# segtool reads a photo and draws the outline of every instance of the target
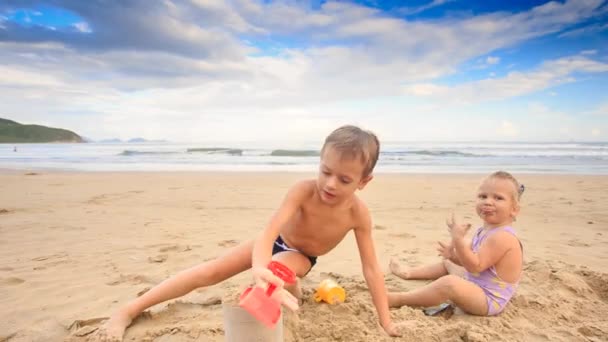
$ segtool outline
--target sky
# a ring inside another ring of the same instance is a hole
[[[393,0],[334,1],[186,0],[87,0],[1,0],[0,5],[0,117],[23,123],[66,128],[92,140],[141,137],[181,142],[281,141],[286,142],[320,141],[336,127],[352,123],[375,132],[384,141],[608,141],[608,0],[527,1]]]

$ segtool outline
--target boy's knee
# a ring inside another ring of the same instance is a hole
[[[302,254],[298,252],[293,252],[289,251],[275,254],[272,259],[280,262],[284,264],[288,267],[299,277],[304,277],[311,268],[312,266],[310,260]]]

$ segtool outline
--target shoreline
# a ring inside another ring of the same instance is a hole
[[[288,170],[192,170],[86,170],[64,169],[20,168],[4,168],[0,167],[0,175],[5,174],[21,174],[25,173],[48,174],[60,174],[64,173],[69,174],[114,174],[118,175],[123,174],[135,174],[139,173],[146,174],[183,174],[188,175],[199,174],[203,175],[207,174],[216,175],[227,174],[266,174],[270,175],[275,174],[308,175],[316,176],[318,170],[306,171],[296,170],[292,171]],[[525,176],[550,176],[567,177],[571,176],[592,177],[608,177],[608,174],[598,173],[577,173],[555,172],[546,173],[540,172],[521,172],[511,171],[507,168],[497,168],[493,171],[485,172],[461,172],[447,171],[443,172],[397,171],[384,171],[374,172],[373,175],[384,176],[466,176],[483,176],[495,171],[506,171],[516,176],[520,175]]]

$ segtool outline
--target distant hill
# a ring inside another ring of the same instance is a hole
[[[53,142],[76,143],[84,142],[84,139],[72,131],[58,128],[54,128],[38,125],[24,125],[14,121],[0,118],[0,143],[46,143]]]

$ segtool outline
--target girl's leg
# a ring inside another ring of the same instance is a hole
[[[394,259],[391,258],[389,266],[391,272],[398,277],[407,280],[434,280],[438,278],[448,274],[448,272],[443,262],[441,262],[434,264],[421,266],[410,269],[403,269],[401,265]]]
[[[456,264],[449,260],[445,259],[443,261],[444,266],[449,274],[451,275],[455,275],[463,278],[466,271],[464,267]]]
[[[125,330],[131,323],[133,319],[146,309],[156,304],[175,298],[182,296],[197,288],[216,284],[248,269],[251,267],[251,258],[254,241],[252,240],[243,243],[231,249],[218,258],[193,267],[183,271],[157,285],[141,296],[128,303],[111,316],[105,325],[105,334],[110,338],[121,340]]]
[[[421,266],[407,270],[403,270],[400,264],[395,259],[391,259],[389,266],[392,273],[401,278],[407,280],[435,280],[445,275],[450,274],[461,276],[464,274],[464,268],[446,259],[441,262],[434,264]]]
[[[471,282],[454,275],[446,275],[431,283],[421,288],[412,291],[401,293],[388,293],[389,307],[400,307],[404,305],[424,307],[429,307],[438,305],[449,300],[454,304],[466,312],[476,315],[487,315],[488,311],[486,295],[480,287]]]

